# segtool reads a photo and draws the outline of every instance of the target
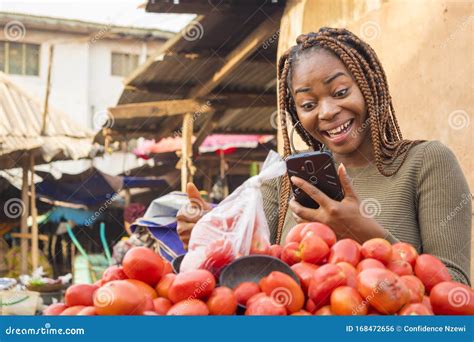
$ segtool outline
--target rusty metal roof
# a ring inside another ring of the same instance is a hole
[[[66,115],[55,110],[49,110],[44,135],[41,134],[43,110],[43,105],[9,80],[5,74],[0,72],[0,169],[15,167],[25,151],[34,151],[36,164],[62,159],[74,159],[85,158],[90,154],[92,147],[93,132],[75,123]]]

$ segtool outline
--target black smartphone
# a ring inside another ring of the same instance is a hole
[[[335,200],[341,201],[344,197],[344,193],[340,183],[338,175],[331,154],[328,152],[315,151],[296,154],[286,158],[287,172],[289,177],[296,176],[305,180],[315,186],[329,197]],[[291,183],[294,196],[297,202],[306,207],[315,209],[319,208],[319,204],[310,197],[303,191]]]

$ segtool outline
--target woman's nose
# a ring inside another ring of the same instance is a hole
[[[321,100],[319,104],[319,113],[318,115],[320,120],[322,120],[331,121],[340,111],[340,107],[334,103],[331,99],[324,99],[326,100]]]

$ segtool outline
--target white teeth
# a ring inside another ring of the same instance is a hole
[[[346,128],[350,125],[351,120],[348,120],[348,121],[336,128],[331,130],[328,130],[327,133],[331,135],[336,135],[343,131]]]

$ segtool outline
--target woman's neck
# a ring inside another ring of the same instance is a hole
[[[371,142],[367,141],[368,142],[362,143],[360,147],[349,154],[338,154],[334,153],[334,160],[338,163],[343,163],[345,167],[351,168],[354,167],[364,167],[372,163],[374,159],[373,150]]]

